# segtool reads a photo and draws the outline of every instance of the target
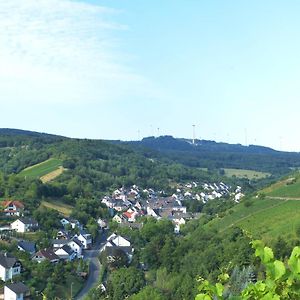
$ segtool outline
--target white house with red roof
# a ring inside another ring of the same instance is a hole
[[[3,201],[1,204],[3,208],[3,211],[6,216],[21,216],[23,213],[24,209],[24,205],[22,202],[15,200],[5,200],[7,201]]]

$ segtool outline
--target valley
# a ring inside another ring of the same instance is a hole
[[[50,297],[70,297],[80,293],[80,299],[121,299],[127,295],[132,299],[143,299],[155,296],[159,300],[193,299],[197,293],[197,276],[202,275],[216,281],[220,269],[232,263],[231,273],[236,268],[242,268],[246,264],[256,268],[250,244],[251,240],[259,239],[276,249],[278,241],[284,240],[286,253],[298,241],[300,234],[300,173],[287,168],[284,175],[282,167],[279,171],[265,166],[274,160],[272,149],[258,149],[271,157],[256,170],[245,169],[245,164],[241,164],[239,169],[231,168],[231,162],[223,159],[223,165],[216,168],[205,167],[205,152],[201,153],[203,165],[191,166],[181,162],[175,157],[167,153],[134,144],[111,141],[73,139],[43,134],[5,130],[5,135],[0,131],[0,138],[3,146],[0,150],[0,161],[2,165],[0,180],[0,191],[3,209],[0,219],[4,230],[1,235],[0,248],[14,256],[22,264],[21,279],[31,290],[32,298],[39,300],[44,293]],[[224,148],[243,152],[242,156],[253,158],[245,149],[235,145],[221,144],[219,153],[214,143],[214,154],[224,158]],[[34,244],[36,251],[27,256],[14,245],[20,239]],[[181,156],[191,159],[191,152],[181,139]],[[49,284],[35,277],[41,272],[51,280]],[[290,160],[291,154],[279,153],[280,159]],[[18,232],[16,225],[25,227],[24,232]],[[6,147],[13,142],[15,147]],[[129,278],[139,278],[135,282]],[[296,166],[296,160],[291,164]]]

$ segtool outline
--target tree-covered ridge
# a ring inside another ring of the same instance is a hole
[[[18,134],[14,132],[11,134],[0,135],[0,146],[0,163],[1,167],[0,186],[0,197],[16,197],[36,199],[47,198],[56,198],[75,206],[77,198],[92,199],[114,189],[123,186],[131,186],[136,184],[142,187],[151,187],[157,190],[163,189],[168,192],[176,182],[191,180],[212,180],[218,178],[218,175],[206,172],[202,170],[190,168],[177,163],[173,163],[168,160],[155,156],[151,151],[137,152],[125,145],[116,145],[99,140],[73,139],[48,135],[34,135]],[[26,168],[50,159],[51,158],[58,160],[63,164],[64,172],[52,182],[41,184],[39,178],[24,176],[22,171]]]
[[[273,174],[283,174],[289,172],[290,168],[298,168],[300,165],[300,154],[298,153],[277,151],[267,147],[251,145],[245,146],[238,144],[218,143],[214,141],[200,140],[195,140],[195,144],[192,144],[191,140],[183,139],[177,139],[170,136],[162,136],[157,138],[153,137],[145,138],[141,141],[128,142],[132,147],[140,149],[143,147],[158,151],[172,160],[183,164],[187,166],[214,169],[230,168],[245,169],[269,172]]]

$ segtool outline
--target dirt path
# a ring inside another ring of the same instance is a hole
[[[58,168],[58,169],[51,172],[41,177],[40,178],[43,183],[46,183],[54,179],[63,173],[65,169],[61,166],[59,167]]]
[[[282,200],[289,200],[300,201],[300,198],[294,197],[280,197],[266,196],[267,199]]]

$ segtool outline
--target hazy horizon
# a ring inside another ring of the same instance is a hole
[[[297,38],[300,33],[300,21],[298,17],[300,2],[295,0],[281,1],[224,1],[218,0],[206,1],[182,0],[151,1],[51,0],[12,0],[8,1],[0,0],[0,100],[2,116],[0,126],[4,128],[18,128],[82,138],[136,140],[146,136],[165,135],[193,138],[192,125],[196,125],[196,138],[233,143],[262,145],[279,150],[300,151],[300,142],[293,134],[298,125],[300,62],[299,56],[300,44]]]

